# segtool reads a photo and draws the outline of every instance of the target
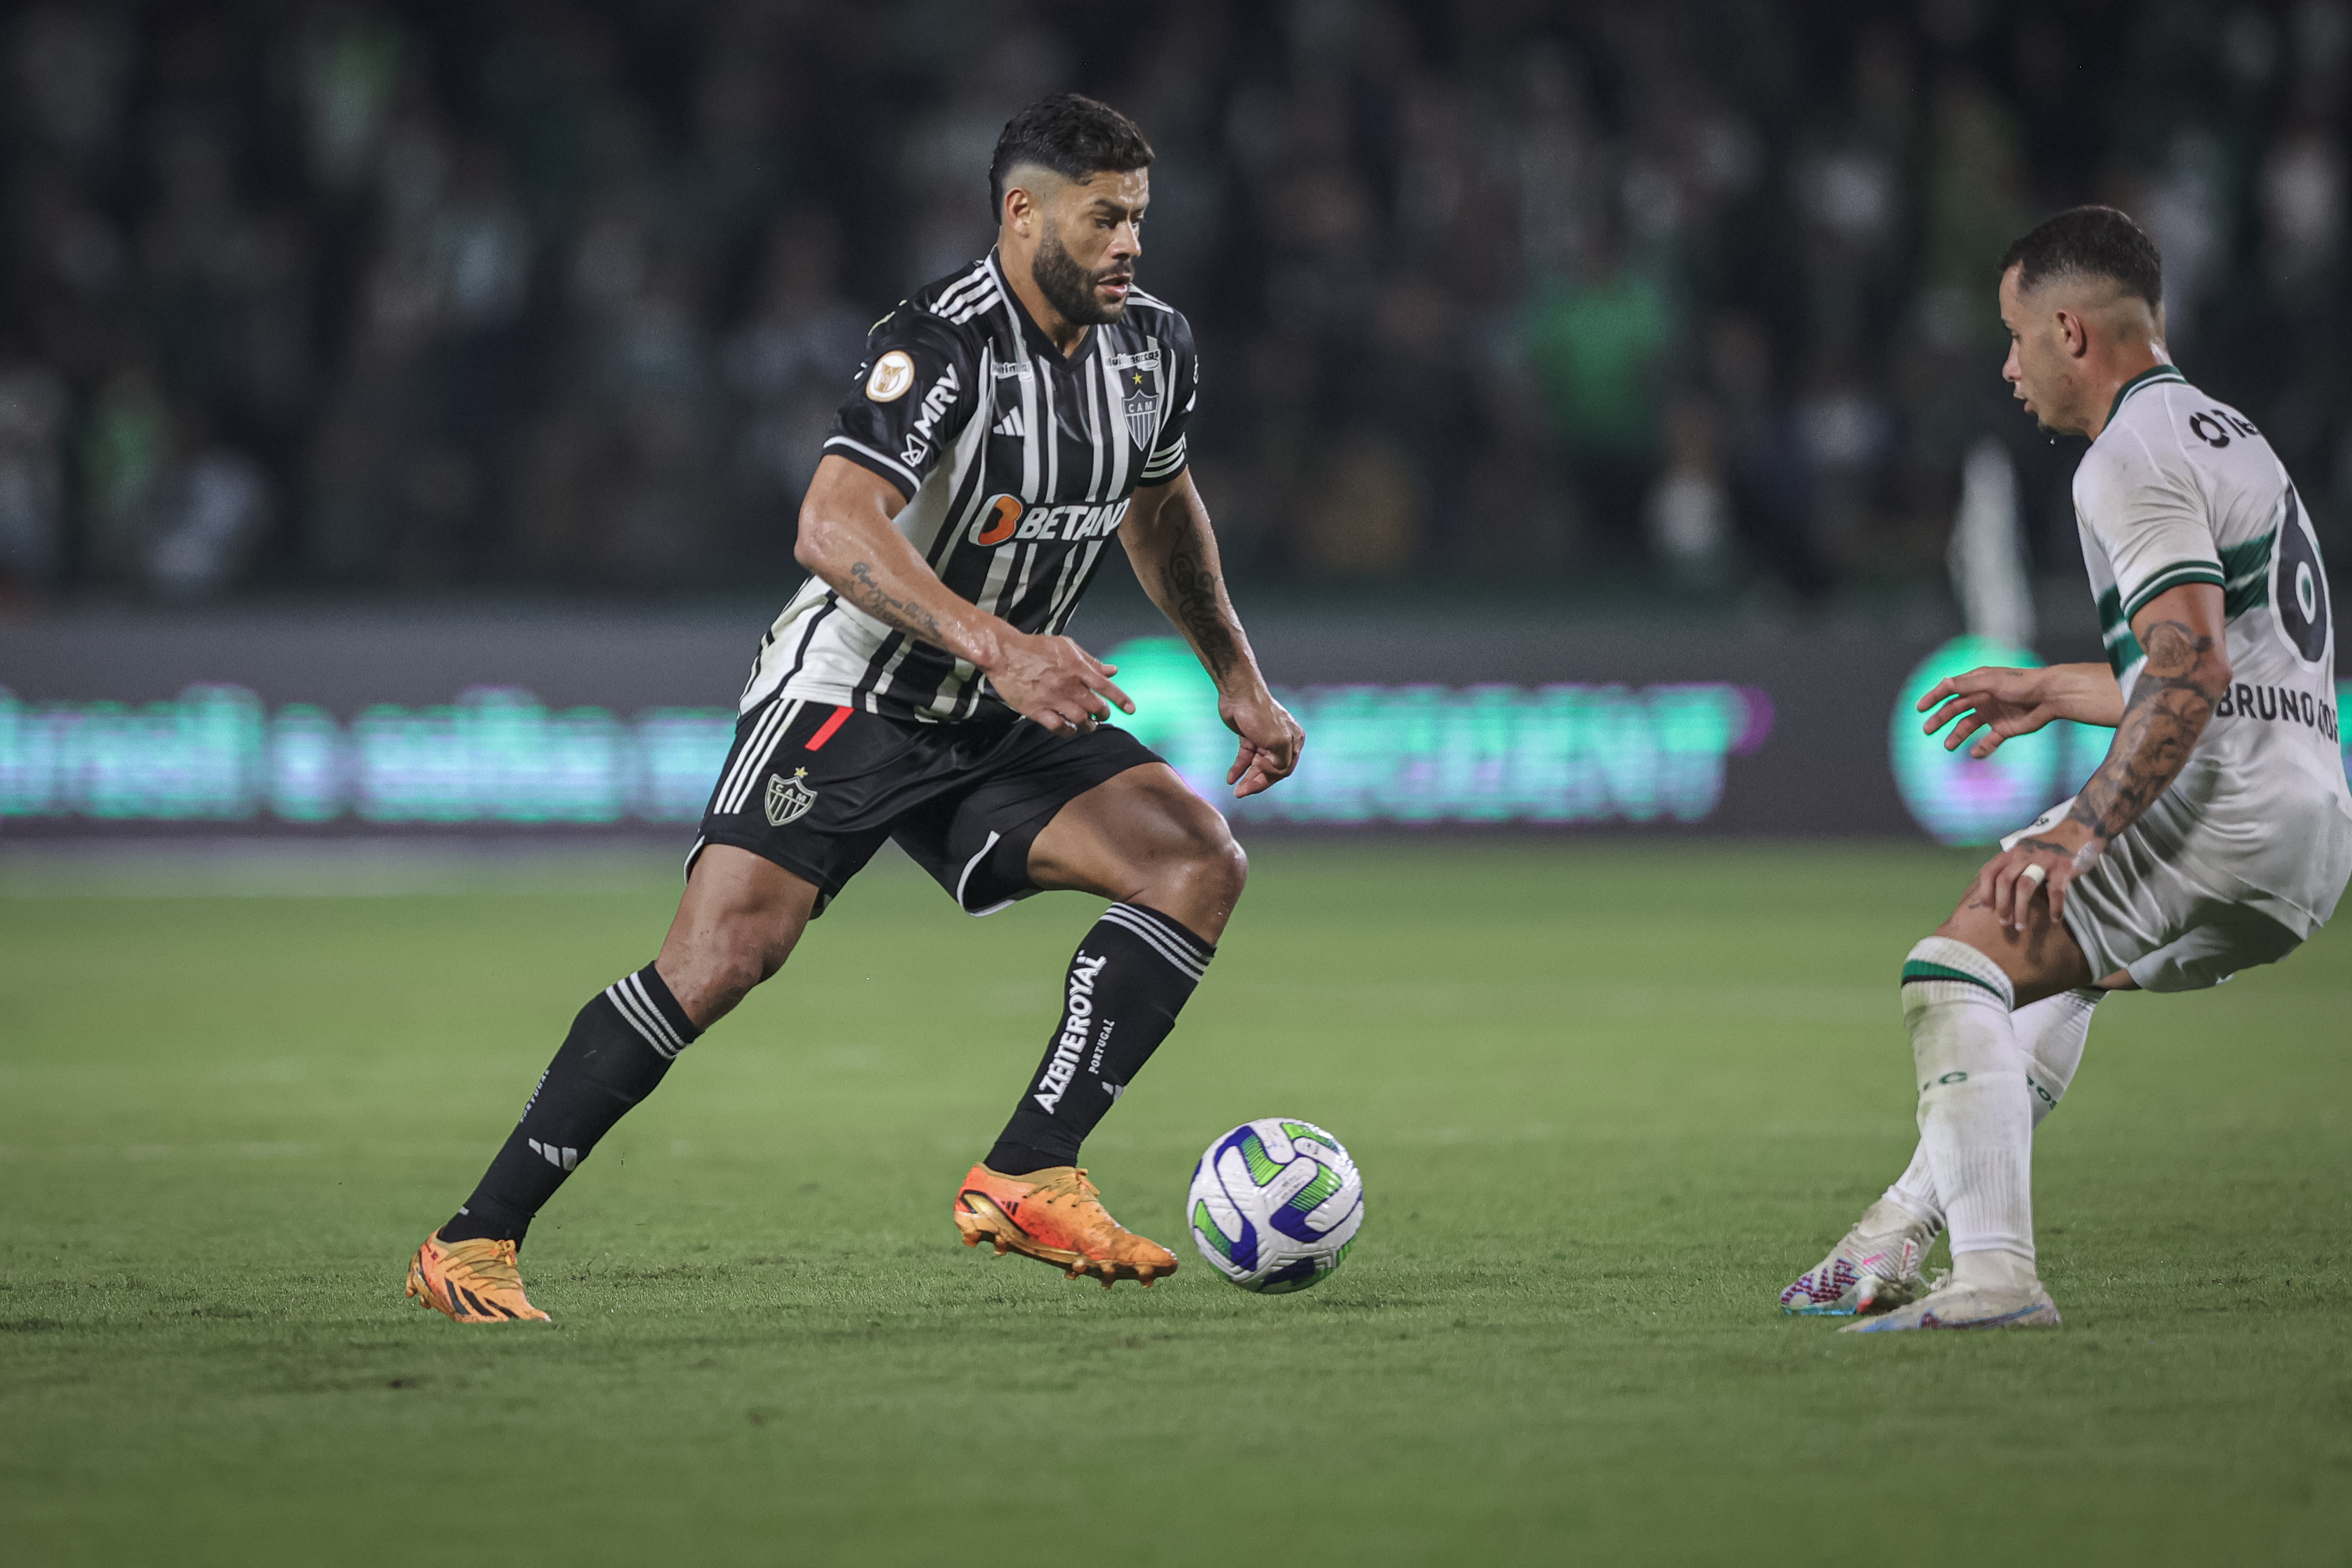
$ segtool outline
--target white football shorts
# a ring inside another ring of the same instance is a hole
[[[2352,871],[2352,823],[2326,803],[2242,823],[2200,811],[2168,791],[2108,846],[2090,870],[2069,883],[2063,919],[2098,977],[2124,970],[2148,991],[2185,991],[2212,987],[2243,968],[2276,962],[2298,946],[2331,915]],[[2062,821],[2074,804],[2070,797],[2000,842],[2004,849]]]

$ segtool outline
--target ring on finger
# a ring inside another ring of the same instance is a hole
[[[2048,874],[2045,867],[2037,862],[2031,862],[2021,874],[2021,880],[2038,884],[2044,883]]]

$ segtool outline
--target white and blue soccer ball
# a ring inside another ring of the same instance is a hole
[[[1316,1285],[1344,1260],[1360,1228],[1365,1206],[1361,1177],[1339,1140],[1311,1123],[1287,1118],[1263,1118],[1238,1126],[1212,1144],[1195,1167],[1187,1204],[1192,1238],[1205,1260],[1227,1280],[1245,1290],[1265,1293],[1295,1292]]]

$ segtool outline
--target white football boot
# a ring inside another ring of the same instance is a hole
[[[1900,1307],[1919,1298],[1928,1289],[1921,1270],[1937,1230],[1890,1199],[1880,1198],[1821,1263],[1802,1274],[1780,1294],[1782,1312],[1796,1315],[1864,1315]]]
[[[2056,1326],[2063,1321],[2045,1288],[2029,1273],[2016,1283],[1962,1284],[1953,1278],[1942,1279],[1926,1297],[1895,1311],[1842,1328],[1841,1333],[1875,1333],[1933,1330],[1993,1329]]]

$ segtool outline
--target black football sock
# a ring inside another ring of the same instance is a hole
[[[520,1241],[536,1214],[605,1133],[660,1082],[676,1055],[700,1034],[650,965],[608,988],[581,1010],[510,1134],[465,1206],[438,1232],[445,1242],[488,1238]]]
[[[1081,1144],[1171,1031],[1179,1012],[1202,976],[1216,948],[1170,917],[1137,904],[1112,904],[1079,946],[1067,973],[1064,1015],[1050,1041],[1041,1068],[984,1163],[1002,1175],[1017,1175],[1075,1163]]]

